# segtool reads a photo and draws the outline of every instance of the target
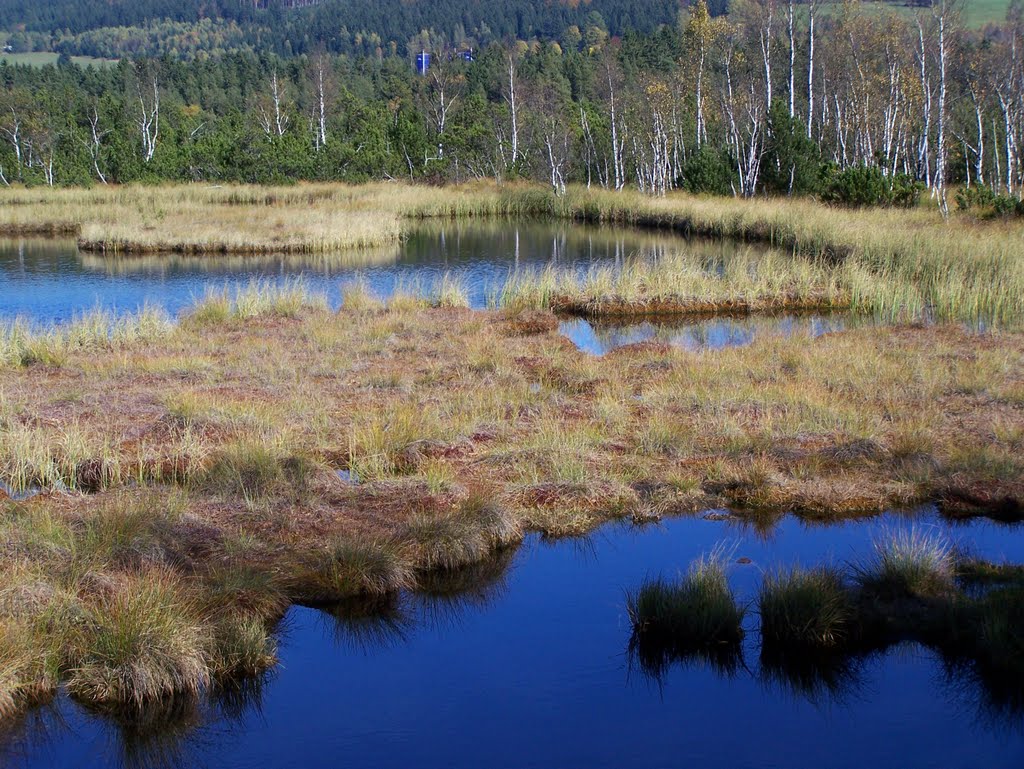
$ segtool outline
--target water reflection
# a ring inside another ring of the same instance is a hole
[[[859,695],[864,685],[866,656],[831,652],[809,653],[805,650],[798,651],[779,649],[763,648],[761,652],[759,678],[766,687],[774,689],[792,697],[798,697],[819,706],[848,703]]]
[[[685,762],[708,766],[764,765],[855,768],[895,755],[915,755],[923,766],[971,765],[1014,766],[1024,754],[1021,683],[980,671],[976,666],[915,644],[834,656],[789,655],[762,650],[755,615],[750,613],[742,646],[683,653],[634,639],[625,612],[623,588],[653,574],[675,574],[723,539],[734,539],[752,565],[733,568],[729,577],[740,600],[751,605],[765,568],[798,562],[808,565],[861,558],[880,529],[906,521],[904,515],[891,514],[828,528],[785,517],[758,528],[698,516],[670,519],[650,527],[609,526],[585,540],[546,541],[530,535],[522,547],[465,570],[424,575],[422,592],[291,611],[281,630],[281,664],[269,679],[215,688],[204,700],[180,703],[142,719],[86,710],[62,695],[52,707],[33,712],[0,740],[0,761],[23,767],[194,766],[335,766],[340,754],[357,764],[378,766],[515,767],[553,764],[598,767],[667,766]],[[940,527],[985,558],[1024,560],[1024,529],[979,521],[950,525],[929,508],[916,512],[917,524]],[[744,740],[709,740],[723,724],[741,723],[748,734]],[[501,742],[511,722],[523,739]],[[642,730],[645,750],[636,751],[635,739]]]
[[[342,648],[364,652],[398,646],[408,640],[414,626],[414,620],[398,593],[381,596],[357,597],[325,606],[319,607],[318,620],[327,631],[335,644]]]
[[[626,649],[629,675],[637,672],[663,690],[669,672],[675,667],[690,668],[708,668],[721,677],[729,678],[738,674],[741,669],[745,669],[742,644],[725,644],[711,647],[681,648],[650,635],[633,632]]]
[[[512,271],[553,267],[582,274],[594,267],[622,265],[629,258],[656,260],[682,252],[711,269],[738,251],[752,248],[728,242],[692,241],[673,234],[564,223],[497,221],[455,222],[440,220],[418,223],[400,245],[312,255],[213,255],[155,254],[136,256],[111,256],[79,253],[73,239],[34,239],[0,240],[0,284],[9,289],[0,295],[0,319],[22,315],[43,324],[67,320],[98,305],[110,311],[131,312],[146,304],[163,307],[174,315],[213,287],[244,285],[254,279],[281,280],[302,276],[313,290],[325,294],[336,306],[340,301],[339,285],[359,279],[383,299],[405,285],[428,285],[447,273],[464,284],[474,307],[485,307]]]
[[[747,315],[731,317],[712,317],[677,319],[644,320],[633,322],[616,320],[595,321],[578,318],[564,320],[560,325],[560,331],[580,349],[594,355],[603,355],[617,348],[643,342],[658,342],[690,350],[715,349],[747,345],[760,336],[773,335],[786,337],[796,335],[818,336],[871,322],[869,318],[860,318],[847,313],[826,314]]]
[[[78,745],[83,739],[81,720],[84,716],[90,733],[89,748],[104,757],[103,764],[131,769],[179,769],[196,766],[196,756],[222,743],[244,721],[260,715],[267,676],[215,683],[203,698],[178,697],[151,704],[143,709],[92,708],[73,701],[64,693],[52,704],[29,713],[0,732],[0,756],[15,765],[31,763],[45,757],[53,745],[70,741]]]
[[[81,267],[85,270],[110,276],[131,276],[159,278],[180,274],[197,273],[215,277],[221,275],[228,276],[241,273],[258,273],[265,276],[313,272],[326,275],[341,274],[366,268],[393,265],[400,259],[401,247],[396,244],[384,247],[315,254],[241,255],[148,254],[115,256],[79,253]]]
[[[318,607],[320,620],[336,643],[343,648],[364,652],[395,647],[410,640],[418,629],[434,630],[455,628],[467,613],[483,611],[502,596],[507,587],[508,576],[516,556],[515,548],[507,548],[480,562],[458,569],[425,572],[419,575],[417,592],[395,593],[382,596],[362,596]]]

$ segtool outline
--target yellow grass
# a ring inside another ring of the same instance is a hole
[[[614,223],[765,242],[808,258],[847,265],[846,286],[853,304],[892,318],[932,317],[1017,325],[1024,315],[1024,222],[978,222],[961,213],[944,222],[934,207],[909,210],[852,210],[833,208],[809,200],[705,198],[678,193],[656,199],[625,190],[619,193],[573,188],[562,199],[537,186],[480,184],[440,189],[392,183],[361,185],[302,185],[287,188],[182,186],[105,188],[89,190],[0,190],[0,233],[66,232],[80,235],[84,245],[113,251],[168,249],[181,252],[319,252],[392,243],[402,236],[409,220],[433,217],[544,217]]]

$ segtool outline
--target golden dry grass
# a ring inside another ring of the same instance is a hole
[[[813,270],[843,264],[841,292],[853,306],[905,322],[929,316],[1017,326],[1024,316],[1024,224],[1012,221],[979,222],[959,213],[946,223],[933,208],[852,210],[832,208],[806,199],[761,199],[703,198],[680,193],[654,199],[631,191],[613,192],[573,188],[561,199],[540,186],[476,184],[441,189],[391,183],[356,186],[329,184],[282,187],[228,186],[103,187],[91,190],[0,189],[0,234],[65,233],[78,235],[84,246],[114,253],[155,251],[276,253],[321,252],[353,247],[379,247],[397,241],[414,218],[541,217],[613,223],[767,243],[811,260]],[[782,283],[799,282],[806,271],[791,260]],[[825,284],[835,284],[835,276],[825,274]],[[787,284],[776,288],[784,299]]]

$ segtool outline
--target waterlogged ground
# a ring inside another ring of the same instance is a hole
[[[979,519],[952,525],[930,510],[815,527],[791,517],[757,529],[720,511],[644,527],[606,526],[587,539],[547,541],[532,534],[521,548],[454,581],[435,584],[432,595],[417,594],[369,607],[292,608],[281,628],[281,662],[266,680],[240,691],[217,692],[204,704],[176,703],[142,723],[126,723],[84,710],[65,696],[0,733],[1,767],[333,767],[341,764],[382,767],[809,767],[1009,767],[1024,764],[1024,709],[922,647],[910,644],[851,664],[823,679],[791,677],[760,665],[756,615],[749,615],[743,661],[730,671],[676,663],[656,678],[628,654],[631,627],[625,612],[625,593],[649,576],[682,572],[693,559],[723,543],[731,553],[731,580],[742,599],[750,602],[765,570],[777,565],[857,562],[869,553],[872,538],[901,527],[938,529],[963,552],[992,561],[1024,562],[1024,528]],[[582,271],[640,255],[654,259],[675,249],[700,249],[710,268],[734,245],[690,243],[672,236],[560,225],[434,224],[423,226],[398,248],[331,256],[262,258],[155,257],[112,259],[83,255],[69,242],[19,241],[0,244],[0,322],[20,315],[41,324],[58,323],[97,306],[127,312],[149,303],[176,314],[212,288],[302,276],[310,288],[340,303],[340,285],[362,279],[381,297],[452,275],[462,282],[474,307],[486,306],[511,270],[555,266]],[[749,344],[760,335],[838,333],[865,321],[845,315],[782,315],[625,324],[564,320],[560,330],[583,350],[598,355],[623,345],[652,340],[696,350]]]
[[[482,308],[493,302],[510,272],[540,270],[550,266],[583,274],[592,268],[619,265],[633,256],[654,260],[678,252],[698,254],[711,273],[721,269],[722,259],[739,249],[757,250],[757,246],[684,240],[676,235],[577,225],[534,223],[428,223],[421,225],[404,243],[393,247],[324,255],[263,257],[187,256],[182,255],[109,257],[79,252],[73,241],[35,239],[0,241],[0,322],[20,316],[42,323],[62,322],[98,306],[116,312],[131,312],[145,305],[162,306],[173,315],[190,306],[208,290],[247,284],[253,280],[284,281],[301,277],[312,290],[325,294],[336,306],[341,300],[341,286],[363,280],[375,294],[385,299],[397,289],[424,290],[447,274],[465,286],[472,307]],[[582,319],[564,322],[562,332],[581,348],[596,354],[633,342],[657,340],[693,349],[747,344],[760,334],[824,333],[842,329],[855,321],[846,314],[750,317],[594,325]]]
[[[1024,761],[1024,717],[964,672],[950,669],[928,651],[912,644],[863,661],[838,674],[830,685],[806,685],[764,672],[759,663],[756,618],[751,615],[742,665],[729,675],[698,665],[671,667],[660,680],[651,679],[626,654],[630,633],[623,594],[647,575],[674,573],[722,541],[733,550],[732,579],[740,595],[749,599],[764,570],[778,564],[857,561],[877,534],[910,524],[940,530],[956,544],[990,560],[1024,560],[1024,530],[982,520],[951,526],[928,512],[910,518],[894,514],[826,527],[809,526],[791,518],[762,531],[715,516],[671,520],[650,527],[606,527],[587,539],[549,542],[530,537],[520,550],[475,576],[468,592],[438,584],[440,596],[410,596],[376,616],[293,608],[282,629],[282,663],[262,686],[225,695],[200,710],[182,708],[172,720],[125,726],[87,713],[64,698],[3,736],[3,765],[28,768],[133,766],[286,767],[553,767],[826,767],[905,766],[924,767],[1017,767]]]

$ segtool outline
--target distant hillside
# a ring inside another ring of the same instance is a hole
[[[441,41],[482,45],[494,40],[542,38],[560,40],[572,26],[599,35],[621,35],[628,31],[649,32],[677,20],[681,0],[47,0],[0,0],[0,29],[9,30],[14,51],[59,50],[76,54],[114,56],[180,51],[180,43],[172,41],[161,47],[152,30],[166,30],[168,35],[181,37],[184,25],[204,25],[204,34],[209,34],[211,20],[217,28],[231,29],[229,47],[257,48],[287,56],[322,47],[335,52],[369,53],[375,48],[405,50],[413,40]],[[718,0],[718,12],[724,11],[724,0]]]

